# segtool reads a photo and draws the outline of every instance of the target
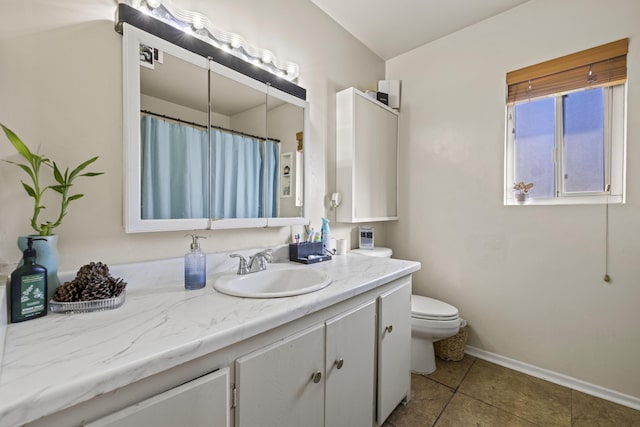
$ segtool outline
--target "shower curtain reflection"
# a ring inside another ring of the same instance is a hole
[[[142,219],[208,218],[209,212],[206,208],[207,192],[207,165],[208,153],[207,132],[188,125],[170,122],[147,115],[142,115]],[[277,216],[277,199],[279,147],[276,143],[211,129],[211,218],[258,218],[268,216]]]
[[[141,120],[142,152],[142,219],[208,218],[208,211],[206,207],[206,184],[208,149],[208,136],[206,131],[189,126],[164,121],[144,114]]]
[[[245,137],[238,135],[212,130],[211,138],[212,144],[212,172],[211,176],[212,200],[212,218],[254,218],[262,216],[260,199],[261,177],[260,171],[261,167],[261,161],[260,144],[258,140]]]

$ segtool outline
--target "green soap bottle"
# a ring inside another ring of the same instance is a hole
[[[34,240],[47,240],[28,237],[27,248],[23,253],[23,265],[11,273],[11,282],[8,288],[8,316],[11,323],[21,322],[46,315],[48,310],[47,291],[47,272],[46,268],[40,265],[36,264],[36,251],[32,248]]]

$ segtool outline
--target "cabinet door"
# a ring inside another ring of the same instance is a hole
[[[403,284],[381,295],[378,299],[378,353],[377,420],[380,425],[401,401],[409,396],[410,388],[410,360],[411,326],[410,312],[411,308],[411,279],[406,279]]]
[[[172,389],[95,421],[85,425],[89,427],[136,427],[145,426],[164,427],[187,426],[229,426],[229,369],[225,368]]]
[[[311,427],[324,425],[324,324],[320,324],[236,360],[236,425],[240,427],[271,426],[285,427],[289,426],[294,427],[300,426]]]
[[[342,203],[336,210],[336,221],[353,223],[392,220],[398,219],[397,204],[397,177],[399,116],[397,112],[354,88],[349,88],[337,93],[336,98],[337,127],[336,140],[336,190],[343,195]]]
[[[397,217],[397,156],[398,134],[398,116],[379,103],[375,103],[362,96],[355,96],[355,134],[354,141],[355,145],[354,162],[354,216],[358,218],[380,218]]]
[[[355,427],[359,426],[368,427],[373,425],[374,410],[375,344],[375,300],[369,303],[333,318],[326,322],[326,362],[325,425],[333,427]]]

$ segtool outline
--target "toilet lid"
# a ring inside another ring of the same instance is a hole
[[[457,308],[449,304],[435,299],[417,295],[412,295],[411,300],[411,313],[412,317],[430,320],[454,320],[458,318],[459,314]]]
[[[383,247],[375,247],[372,249],[354,249],[350,252],[363,255],[375,257],[386,258],[390,258],[392,255],[392,249]]]

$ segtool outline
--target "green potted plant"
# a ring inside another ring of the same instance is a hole
[[[52,295],[59,283],[57,276],[58,257],[57,252],[57,236],[53,234],[53,230],[60,225],[67,213],[70,203],[83,197],[83,194],[72,194],[71,189],[75,180],[79,177],[91,177],[101,175],[101,172],[82,172],[99,158],[97,156],[83,162],[73,169],[66,168],[62,171],[58,164],[45,156],[31,151],[14,132],[2,124],[0,124],[6,136],[18,153],[24,158],[25,162],[21,163],[3,160],[20,168],[30,177],[30,183],[21,181],[22,186],[25,191],[34,201],[33,213],[30,219],[30,224],[37,235],[45,237],[46,241],[38,241],[38,245],[34,247],[37,252],[37,263],[47,268],[49,286],[47,294]],[[43,196],[48,189],[60,195],[60,206],[57,216],[52,220],[41,221],[40,215],[46,208],[43,204]],[[50,170],[54,182],[45,183],[42,176],[43,170]],[[20,236],[18,240],[18,245],[23,252],[26,247],[27,236]]]
[[[513,189],[515,193],[516,202],[523,203],[528,199],[529,195],[529,191],[535,184],[531,183],[526,184],[522,181],[518,183],[514,183]]]

